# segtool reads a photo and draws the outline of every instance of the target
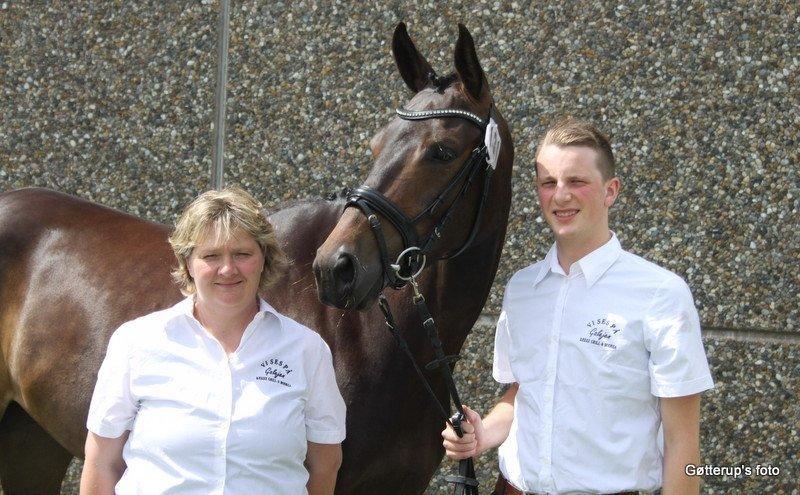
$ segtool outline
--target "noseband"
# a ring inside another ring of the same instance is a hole
[[[499,151],[499,137],[491,110],[485,120],[468,111],[457,109],[443,109],[416,111],[397,109],[396,113],[401,119],[413,121],[443,118],[457,118],[466,120],[481,129],[484,139],[473,151],[452,179],[424,209],[411,219],[394,203],[376,189],[363,185],[350,192],[345,207],[356,206],[365,214],[378,243],[383,273],[383,285],[398,289],[407,284],[412,275],[418,274],[424,268],[426,257],[430,255],[435,244],[441,238],[443,230],[481,169],[485,170],[484,187],[468,237],[458,249],[441,256],[437,260],[454,258],[462,253],[473,243],[479,227],[490,184],[490,179],[496,165],[497,150],[491,158],[487,145],[490,141],[487,137],[492,136]],[[386,241],[378,214],[386,218],[398,232],[403,242],[401,253],[395,264],[391,264]],[[425,218],[432,218],[440,208],[449,194],[461,183],[456,195],[445,212],[441,216],[423,241],[417,234],[416,226]]]

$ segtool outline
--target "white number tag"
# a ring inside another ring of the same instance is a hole
[[[496,168],[501,145],[501,141],[497,125],[493,118],[490,118],[489,123],[487,124],[485,136],[485,143],[487,150],[487,161],[493,170]]]

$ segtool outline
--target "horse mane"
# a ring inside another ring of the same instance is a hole
[[[327,203],[333,201],[342,201],[347,198],[342,191],[340,194],[332,193],[322,198],[318,197],[309,197],[298,199],[291,199],[282,201],[268,208],[263,208],[262,212],[265,216],[269,216],[289,208],[323,203]]]
[[[352,192],[352,188],[348,187],[342,187],[340,190],[332,192],[326,195],[324,199],[330,201],[342,200],[346,199],[350,196]]]

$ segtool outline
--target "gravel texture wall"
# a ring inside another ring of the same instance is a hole
[[[799,126],[800,16],[797,2],[598,2],[471,1],[467,2],[261,2],[232,0],[225,180],[244,186],[271,208],[290,200],[321,196],[359,182],[370,167],[369,139],[410,96],[395,69],[389,39],[396,22],[405,21],[418,47],[441,74],[451,71],[457,21],[470,28],[498,105],[511,125],[516,148],[513,205],[501,268],[485,311],[488,324],[498,312],[504,285],[513,272],[543,256],[551,241],[534,197],[532,166],[536,140],[546,126],[564,113],[590,119],[612,135],[624,191],[612,212],[612,225],[626,248],[682,275],[692,288],[707,337],[706,344],[717,388],[706,396],[703,408],[703,457],[708,464],[779,465],[780,476],[707,477],[704,493],[797,493],[798,357],[800,254],[798,155]],[[0,70],[3,117],[0,121],[0,191],[29,186],[51,187],[158,221],[172,222],[182,206],[209,185],[218,6],[216,2],[4,2],[0,3]],[[469,404],[486,410],[498,390],[490,378],[491,327],[478,325],[468,341],[465,360],[458,366]],[[495,461],[479,460],[487,493]],[[745,341],[719,337],[721,329],[749,335]],[[445,492],[433,482],[429,493]]]

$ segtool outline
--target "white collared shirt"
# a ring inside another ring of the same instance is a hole
[[[193,299],[188,298],[172,307],[125,323],[112,335],[94,392],[86,427],[99,436],[114,438],[131,429],[122,454],[128,467],[116,487],[117,494],[305,494],[308,473],[303,464],[308,443],[339,444],[345,437],[345,406],[336,384],[330,349],[318,334],[279,313],[261,299],[260,310],[245,330],[237,351],[228,355],[219,342],[208,333],[192,315]]]
[[[614,234],[609,241],[571,266],[568,276],[559,265],[555,245],[543,260],[516,273],[508,283],[496,332],[493,377],[501,383],[519,382],[510,434],[499,450],[500,467],[507,480],[522,490],[540,493],[609,493],[632,490],[652,491],[661,486],[662,457],[656,437],[661,423],[658,397],[676,397],[694,394],[714,387],[700,335],[699,319],[688,287],[680,277],[622,249]]]

